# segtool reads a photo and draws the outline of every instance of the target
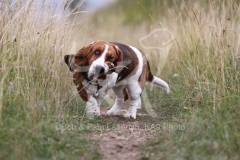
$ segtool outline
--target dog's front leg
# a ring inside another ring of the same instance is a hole
[[[100,114],[100,108],[99,108],[97,100],[92,96],[89,96],[89,98],[87,102],[86,103],[86,114],[88,118],[93,118],[95,116],[99,116]]]
[[[89,93],[89,90],[85,91],[87,90],[85,89],[83,84],[76,81],[73,82],[78,86],[77,89],[80,96],[86,103],[86,114],[88,118],[94,118],[95,115],[98,116],[100,115],[100,110],[98,106],[97,100],[93,97],[92,93]]]
[[[97,103],[97,104],[100,109],[100,106],[104,98],[105,97],[98,96],[96,98],[95,96]]]
[[[118,87],[114,87],[113,90],[113,91],[116,96],[117,97],[113,106],[110,110],[108,110],[106,114],[109,116],[115,116],[120,114],[122,105],[123,105],[124,101],[124,96],[123,91],[125,86],[116,86]]]

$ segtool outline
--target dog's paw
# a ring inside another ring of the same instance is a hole
[[[130,106],[128,110],[124,115],[124,117],[132,119],[136,119],[137,109],[140,109],[141,105],[141,102],[140,97],[139,99],[133,100],[131,102]]]
[[[92,108],[87,108],[86,115],[88,119],[92,119],[97,116],[100,116],[100,111],[99,107],[90,107]]]
[[[106,115],[109,116],[116,116],[120,114],[121,108],[115,105],[111,108],[111,109],[107,111]]]
[[[132,108],[128,108],[130,109],[124,114],[124,117],[132,119],[136,119],[136,116],[137,110]]]

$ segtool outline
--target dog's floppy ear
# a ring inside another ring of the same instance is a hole
[[[69,55],[65,55],[64,59],[66,64],[67,64],[70,70],[70,71],[74,71],[73,70],[78,68],[80,66],[86,66],[90,65],[88,63],[88,57],[87,55],[91,48],[93,44],[94,43],[90,44],[80,49],[75,55],[71,54]]]
[[[75,67],[73,60],[74,56],[75,55],[71,54],[69,55],[65,55],[64,60],[65,62],[68,66],[71,72],[72,71],[73,71]]]
[[[75,54],[75,58],[74,61],[77,66],[87,66],[88,64],[87,53],[88,53],[91,46],[92,45],[88,45],[82,48]]]
[[[93,45],[93,43],[90,44],[82,48],[75,54],[74,61],[75,64],[78,68],[78,72],[88,72],[89,68],[89,60],[91,57],[90,52]]]

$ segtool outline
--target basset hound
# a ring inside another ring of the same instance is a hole
[[[107,111],[107,115],[112,116],[120,115],[121,108],[126,100],[130,99],[130,106],[128,110],[124,115],[124,117],[136,119],[137,109],[141,108],[141,100],[140,96],[144,88],[146,81],[150,82],[159,86],[166,90],[168,94],[170,91],[168,84],[160,78],[153,76],[150,70],[149,63],[142,51],[132,46],[114,42],[110,42],[99,40],[91,43],[81,49],[74,55],[65,55],[64,59],[69,68],[73,73],[73,79],[74,83],[77,87],[78,92],[80,96],[86,103],[86,111],[87,115],[100,115],[100,106],[109,89],[112,89],[116,97],[115,103],[111,109]]]

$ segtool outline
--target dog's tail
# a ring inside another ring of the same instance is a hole
[[[153,76],[153,78],[151,82],[151,83],[155,84],[159,86],[165,90],[166,90],[167,93],[170,93],[170,89],[168,84],[166,82],[159,78],[155,76]]]
[[[158,86],[159,86],[165,90],[166,90],[167,93],[170,93],[170,89],[168,84],[163,80],[155,76],[153,76],[152,72],[151,74],[149,63],[147,63],[148,67],[148,73],[146,79],[148,81]]]

